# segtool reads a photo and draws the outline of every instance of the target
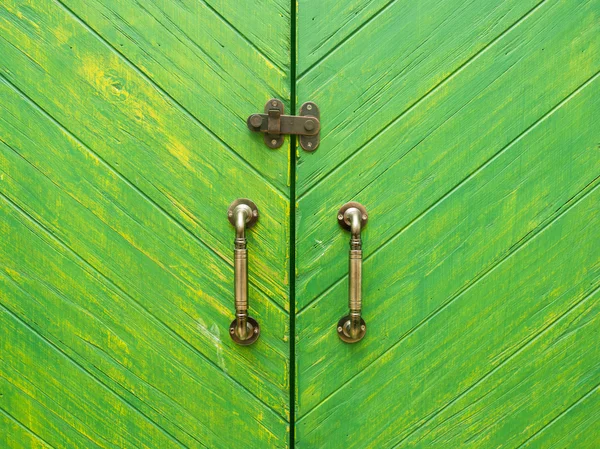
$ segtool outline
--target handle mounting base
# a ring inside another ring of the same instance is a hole
[[[349,314],[339,320],[337,327],[337,331],[339,338],[343,341],[347,343],[355,343],[361,340],[365,336],[366,332],[366,325],[365,321],[361,317],[359,330],[355,338],[351,334],[351,318]]]
[[[237,331],[237,319],[233,320],[229,328],[229,332],[232,339],[236,344],[243,346],[248,346],[252,344],[259,338],[260,332],[260,327],[257,321],[254,318],[248,317],[246,318],[247,334],[247,339],[241,339]]]
[[[255,203],[251,200],[244,198],[234,200],[228,208],[228,218],[231,224],[234,226],[236,225],[235,220],[235,210],[238,206],[242,205],[248,207],[250,212],[246,219],[246,228],[251,228],[257,221],[259,216],[258,209]]]
[[[344,230],[351,231],[351,223],[348,216],[345,214],[348,209],[354,208],[358,209],[361,213],[361,228],[365,227],[368,221],[368,214],[366,208],[361,204],[357,202],[348,202],[339,209],[337,217],[338,223]]]

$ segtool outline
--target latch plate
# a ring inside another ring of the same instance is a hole
[[[300,116],[294,116],[284,115],[284,106],[281,100],[275,99],[271,99],[266,103],[263,114],[253,114],[248,117],[247,122],[248,127],[251,131],[264,133],[264,139],[265,143],[269,148],[274,149],[280,148],[283,144],[285,134],[295,135],[299,135],[299,142],[301,147],[306,151],[315,151],[319,145],[320,141],[320,112],[316,104],[312,102],[306,102],[300,107]]]

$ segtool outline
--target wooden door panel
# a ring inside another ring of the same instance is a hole
[[[362,429],[353,434],[352,444],[364,447],[429,447],[435,441],[448,443],[448,447],[457,447],[468,441],[472,447],[517,447],[572,405],[597,389],[600,376],[597,369],[598,347],[594,343],[598,337],[598,256],[584,249],[596,242],[598,221],[598,190],[597,185],[556,220],[492,271],[411,332],[382,357],[300,420],[297,429],[299,444],[311,447],[317,441],[331,441],[331,448],[351,429]],[[543,297],[543,301],[530,300]]]
[[[428,7],[421,2],[395,1],[372,14],[356,9],[359,24],[337,24],[341,36],[318,29],[310,36],[309,20],[317,2],[299,4],[298,101],[316,101],[323,117],[321,145],[317,153],[300,153],[297,170],[296,285],[297,447],[517,447],[529,439],[532,445],[553,418],[583,420],[573,435],[561,435],[562,422],[552,429],[555,438],[576,439],[582,448],[597,442],[597,435],[584,433],[590,424],[570,409],[572,404],[592,404],[598,381],[593,330],[562,344],[577,346],[569,356],[551,344],[561,332],[570,333],[576,306],[591,324],[597,319],[598,231],[587,226],[597,218],[598,153],[600,48],[597,5],[592,2],[438,2]],[[335,331],[337,320],[347,312],[348,235],[339,228],[334,214],[346,201],[359,201],[369,210],[369,224],[364,231],[364,315],[368,328],[366,339],[352,346],[341,343]],[[523,364],[514,388],[495,389]],[[546,386],[553,389],[549,397],[540,397]],[[582,380],[577,386],[570,384],[570,377]]]
[[[0,8],[0,237],[0,445],[12,447],[287,447],[292,425],[297,447],[594,447],[598,440],[598,316],[600,276],[598,210],[600,102],[600,12],[595,2],[539,0],[490,2],[458,1],[299,2],[296,18],[298,59],[292,75],[292,3],[283,0],[201,1],[11,0]],[[298,152],[296,169],[290,169],[288,140],[279,151],[266,150],[261,136],[249,132],[244,121],[270,97],[281,97],[289,111],[292,82],[299,102],[316,101],[322,113],[321,147],[315,153]],[[224,216],[229,204],[241,196],[256,201],[262,218],[249,234],[251,314],[261,323],[261,339],[251,348],[237,347],[225,333],[233,316],[232,229]],[[347,310],[347,234],[339,229],[334,214],[350,199],[365,204],[371,220],[364,232],[364,313],[369,332],[361,343],[347,346],[336,337],[335,323]],[[289,254],[296,253],[295,306],[290,307]],[[295,342],[295,381],[291,383],[289,338]],[[290,225],[295,222],[296,241],[291,252]],[[289,219],[290,201],[295,201],[296,220]]]
[[[2,344],[2,438],[12,448],[15,425],[29,440],[56,447],[239,447],[249,439],[261,447],[288,447],[289,422],[289,297],[288,278],[289,224],[288,151],[268,152],[260,140],[243,132],[246,116],[274,94],[289,102],[288,66],[276,67],[268,58],[279,58],[280,48],[289,48],[289,30],[270,31],[276,48],[260,50],[219,13],[199,2],[113,2],[105,9],[95,2],[5,2],[0,10],[1,97],[0,190],[2,248],[0,252],[3,333]],[[226,334],[233,315],[233,229],[227,221],[226,209],[234,199],[248,196],[257,203],[262,217],[249,235],[251,313],[262,325],[261,339],[251,348],[237,347]]]
[[[542,82],[549,69],[558,63],[554,59],[546,64],[542,63],[538,54],[527,57],[516,51],[515,59],[501,64],[498,53],[489,49],[489,58],[482,57],[478,77],[456,78],[447,90],[457,94],[432,99],[443,104],[429,115],[443,123],[432,131],[434,118],[421,119],[422,115],[416,112],[403,129],[406,140],[395,146],[389,140],[380,152],[375,144],[364,157],[378,161],[377,165],[370,163],[364,169],[360,165],[361,158],[348,163],[348,171],[333,175],[298,204],[301,216],[318,217],[316,230],[305,230],[300,219],[299,250],[318,251],[318,256],[309,253],[310,263],[326,262],[311,282],[318,287],[320,279],[334,279],[333,288],[298,315],[298,331],[306,330],[316,342],[323,343],[312,331],[330,326],[321,312],[336,307],[341,311],[345,305],[338,300],[346,287],[342,280],[348,265],[343,255],[348,240],[325,215],[349,196],[370,205],[370,215],[386,221],[378,228],[371,226],[365,230],[366,265],[377,264],[376,272],[385,273],[391,258],[408,258],[398,275],[406,283],[412,274],[408,267],[423,267],[424,257],[431,257],[431,271],[437,265],[439,254],[460,245],[465,252],[463,240],[468,237],[482,212],[481,207],[503,190],[504,181],[477,191],[476,199],[466,193],[477,178],[486,183],[498,176],[491,170],[478,168],[503,154],[528,149],[514,145],[547,117],[549,111],[571,98],[570,94],[594,75],[582,64],[575,75],[564,74],[557,89],[554,84]],[[474,239],[471,254],[480,254],[474,263],[460,266],[460,276],[436,279],[432,285],[449,292],[459,289],[468,279],[486,267],[479,241],[487,241],[490,263],[541,223],[557,208],[588,183],[591,176],[596,173],[595,154],[587,148],[594,143],[595,134],[591,134],[588,141],[576,151],[584,158],[556,163],[562,157],[572,158],[554,142],[548,142],[549,148],[536,146],[537,155],[521,172],[532,171],[529,182],[519,185],[520,189],[534,189],[525,193],[517,211],[509,214],[502,211],[507,206],[499,200],[496,206],[497,220]],[[573,52],[566,45],[574,33],[563,33],[555,46],[546,40],[546,48],[559,59],[558,64],[567,64],[569,55],[575,55],[577,63],[584,63],[590,52],[580,50],[590,48],[589,38],[598,38],[587,28],[580,41],[582,46]],[[430,254],[423,247],[423,239],[443,238],[445,234],[457,237],[456,245]],[[374,301],[394,301],[393,289],[383,288],[375,294]],[[372,356],[373,348],[365,348],[354,368],[359,372],[362,361]],[[441,219],[445,226],[434,225],[430,218],[443,212],[453,218]],[[383,321],[388,314],[401,317],[404,313],[401,307],[377,316]],[[541,22],[526,35],[535,37],[547,23]],[[523,93],[518,102],[505,94],[509,89]],[[320,374],[322,368],[308,359],[306,368]],[[553,179],[563,179],[553,192],[545,193]],[[331,245],[308,247],[318,236]],[[390,346],[403,332],[391,329]],[[526,37],[509,35],[510,42],[519,42]],[[314,388],[322,388],[322,383],[313,383],[310,375],[307,380]],[[455,221],[457,216],[470,217],[457,226]],[[571,31],[574,22],[565,19],[564,26]],[[364,177],[369,181],[354,182],[353,176]],[[314,347],[314,358],[321,359],[320,350]],[[407,246],[412,246],[415,252],[406,256]],[[394,162],[394,151],[399,151],[401,158]],[[563,162],[574,169],[565,173]],[[445,300],[433,301],[432,309]],[[335,380],[343,382],[343,376],[338,375]],[[503,44],[499,53],[507,53]],[[564,11],[557,11],[553,21]],[[304,303],[299,295],[299,308]],[[489,211],[481,220],[488,220]]]
[[[369,198],[370,214],[385,217],[386,225],[366,230],[370,243],[364,249],[367,257],[383,245],[487,161],[538,122],[543,116],[594,75],[596,66],[592,63],[600,57],[599,38],[589,19],[581,24],[583,14],[568,14],[562,9],[529,27],[523,25],[508,33],[461,72],[447,81],[445,86],[434,91],[392,127],[360,150],[357,156],[346,161],[317,187],[299,198],[297,226],[299,265],[297,292],[298,309],[302,309],[322,292],[322,279],[331,279],[338,283],[347,270],[347,263],[339,255],[348,244],[336,224],[326,219],[327,213],[344,203],[348,197]],[[553,73],[553,83],[545,82],[548,72],[556,66],[565,64],[576,66],[579,70]],[[558,20],[561,14],[565,16],[555,34],[543,35],[543,28]],[[317,245],[316,241],[331,242],[327,245]],[[299,173],[301,177],[305,166],[300,165]],[[532,45],[520,45],[524,40]]]
[[[299,163],[304,175],[298,177],[297,188],[299,198],[320,181],[332,170],[342,170],[341,164],[380,134],[384,135],[395,122],[421,98],[471,60],[505,32],[513,27],[536,2],[532,1],[487,2],[473,6],[474,2],[440,1],[416,2],[407,0],[395,3],[359,30],[350,38],[306,72],[302,60],[298,62],[298,76],[297,89],[300,100],[310,97],[329,115],[329,120],[323,120],[322,137],[328,137],[328,150],[319,156],[301,155]],[[300,41],[307,30],[298,29]],[[305,14],[300,7],[299,16]]]
[[[250,265],[252,276],[256,283],[282,307],[288,309],[285,289],[287,272],[281,261],[286,258],[288,247],[272,245],[288,235],[288,219],[284,218],[288,203],[287,194],[266,182],[262,174],[252,169],[229,147],[219,140],[149,79],[145,78],[128,60],[104,44],[100,36],[94,35],[73,16],[58,6],[51,8],[38,3],[13,10],[6,8],[3,32],[13,40],[3,42],[3,53],[10,62],[4,70],[7,80],[25,93],[67,129],[111,166],[118,167],[118,171],[161,209],[181,223],[186,230],[202,237],[202,242],[224,258],[231,258],[231,228],[223,225],[222,216],[233,199],[253,192],[253,201],[262,206],[260,228],[254,232],[256,252],[264,255]],[[29,9],[38,7],[30,15],[40,21],[35,35],[23,30]],[[209,103],[203,103],[204,115],[209,116],[216,99]],[[15,25],[13,18],[20,10],[24,17]],[[238,148],[245,148],[249,142],[246,129],[246,140]],[[66,37],[72,41],[63,43],[56,36]],[[226,182],[226,179],[241,179],[240,183]],[[240,117],[248,111],[245,107],[237,113]],[[255,153],[265,153],[264,145]],[[147,170],[152,173],[152,179],[145,175]],[[268,171],[268,165],[263,165],[262,171]],[[263,90],[263,98],[270,94]],[[191,152],[194,147],[202,148]]]
[[[277,9],[251,0],[233,9],[231,2],[225,6],[224,16],[215,11],[209,4],[191,0],[176,2],[163,0],[140,3],[125,1],[67,0],[63,3],[93,31],[171,97],[193,118],[195,123],[206,130],[249,164],[280,191],[287,192],[288,178],[288,154],[284,151],[265,151],[263,140],[248,134],[246,119],[249,114],[260,110],[268,94],[284,99],[289,98],[289,51],[288,44],[289,17],[272,12]],[[252,14],[244,24],[254,30],[255,40],[251,41],[235,28],[241,24],[235,16],[245,9],[258,10],[272,21],[256,20]],[[235,25],[230,27],[228,19]]]

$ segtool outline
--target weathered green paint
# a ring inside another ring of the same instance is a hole
[[[600,380],[598,315],[600,274],[600,227],[598,183],[600,179],[600,3],[576,1],[469,2],[447,1],[337,2],[312,0],[300,3],[298,13],[298,103],[313,100],[322,108],[322,144],[316,153],[298,152],[296,236],[296,448],[480,447],[599,447],[597,397]],[[347,310],[348,235],[337,226],[336,210],[347,201],[359,201],[369,210],[369,224],[363,233],[364,316],[368,330],[365,339],[356,345],[342,345],[335,331],[336,322]]]
[[[0,444],[9,448],[237,447],[362,448],[500,447],[597,448],[600,444],[600,314],[600,3],[580,0],[424,1],[245,0],[241,1],[8,0],[0,8]],[[272,152],[244,123],[270,96],[283,99],[289,111],[293,82],[298,103],[316,101],[322,112],[322,144],[316,153],[297,152],[296,179],[290,179],[289,146]],[[249,234],[252,315],[261,323],[261,338],[253,347],[238,348],[225,333],[233,316],[232,231],[224,212],[237,197],[251,197],[259,206],[262,218]],[[337,226],[336,210],[350,199],[365,204],[371,219],[364,233],[364,313],[369,333],[359,345],[341,344],[333,326],[346,311],[348,235]],[[295,298],[290,298],[290,245],[295,245]],[[290,242],[290,201],[295,201],[296,242]],[[290,374],[290,344],[294,344],[296,372]],[[296,25],[297,43],[290,42],[291,27]],[[297,61],[291,64],[292,44],[297,45]]]
[[[5,1],[0,9],[0,95],[2,99],[0,118],[0,262],[1,322],[0,447],[100,447],[241,447],[249,438],[260,447],[287,447],[289,438],[289,224],[288,151],[266,152],[261,139],[248,134],[244,118],[272,95],[289,101],[289,3],[269,1],[278,11],[271,25],[258,18],[243,23],[260,33],[262,41],[242,34],[238,9],[195,1],[93,2]],[[249,196],[260,206],[261,220],[249,235],[252,315],[262,323],[262,336],[253,348],[236,347],[226,332],[233,315],[232,251],[234,234],[225,213],[234,198]],[[257,4],[250,0],[243,8],[256,10]]]

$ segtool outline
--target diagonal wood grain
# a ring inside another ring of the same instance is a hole
[[[331,218],[340,205],[351,199],[368,204],[370,215],[385,220],[385,225],[366,228],[365,255],[369,257],[464,179],[480,167],[593,75],[600,69],[600,28],[592,6],[571,11],[570,4],[559,7],[547,4],[528,20],[505,35],[484,53],[408,113],[390,129],[361,150],[360,156],[349,161],[314,190],[299,199],[297,222],[298,247],[297,308],[303,309],[328,287],[341,280],[347,272],[347,262],[338,256],[347,248],[347,238]],[[553,73],[553,83],[546,82],[549,71]],[[556,32],[549,34],[543,32],[550,27]],[[300,165],[299,176],[303,176],[304,170]]]
[[[341,2],[333,0],[323,0],[319,2],[298,1],[297,27],[304,32],[298,42],[298,63],[297,68],[298,76],[301,77],[333,52],[352,36],[381,14],[397,0],[370,0],[364,1],[360,0]]]
[[[260,0],[249,0],[233,2],[226,0],[208,0],[203,2],[214,10],[217,14],[238,31],[241,35],[245,37],[260,51],[273,61],[273,64],[281,68],[289,67],[291,59],[290,55],[291,45],[289,39],[282,39],[282,35],[288,38],[291,25],[291,18],[290,3],[286,0],[277,0],[271,1],[267,4]],[[196,7],[193,1],[184,4],[190,9]],[[273,81],[265,79],[266,83]]]
[[[153,207],[144,208],[139,206],[139,195],[117,178],[95,174],[85,162],[91,155],[82,148],[71,148],[73,164],[66,157],[69,146],[59,147],[64,157],[60,165],[52,167],[58,152],[38,156],[48,164],[39,163],[37,168],[28,163],[27,158],[36,158],[36,148],[26,148],[19,154],[3,148],[2,158],[4,194],[11,196],[40,227],[38,231],[65,251],[68,247],[80,270],[92,270],[93,278],[102,278],[118,291],[109,297],[95,291],[77,272],[66,271],[45,258],[51,248],[39,248],[22,230],[10,225],[1,231],[6,244],[1,264],[20,289],[30,293],[25,297],[8,284],[1,289],[7,294],[3,301],[31,324],[40,323],[61,342],[69,341],[71,351],[77,352],[119,387],[117,392],[126,397],[133,391],[150,391],[136,394],[139,408],[168,417],[183,415],[184,429],[202,441],[211,441],[203,426],[216,424],[210,414],[202,416],[201,408],[207,405],[211,391],[225,399],[213,407],[223,411],[245,387],[247,396],[257,402],[250,393],[260,398],[285,417],[287,412],[287,347],[284,342],[288,319],[281,310],[252,290],[257,317],[272,326],[251,355],[239,350],[224,333],[232,316],[228,279],[232,279],[231,269],[188,237],[169,221],[156,215]],[[266,414],[276,416],[277,439],[284,441],[287,427],[283,419],[261,404]],[[174,355],[174,346],[180,346],[185,355],[183,366],[169,367],[169,357]],[[159,368],[159,355],[133,348],[152,348],[161,345],[165,368]],[[65,178],[65,168],[78,166],[85,168],[85,179],[73,168],[73,179]],[[105,328],[107,319],[117,320],[119,328],[107,334]],[[179,411],[182,407],[189,407],[190,391],[196,391],[197,397],[191,409]],[[177,395],[168,394],[174,378],[178,379]],[[63,174],[53,180],[40,175],[40,171],[53,173]],[[27,254],[31,257],[25,261],[13,258],[13,254]],[[89,310],[89,297],[98,297],[95,307]],[[191,383],[200,381],[199,385],[185,387],[181,375]],[[51,305],[52,291],[60,292],[59,298]],[[40,117],[34,117],[30,124],[44,124]],[[97,323],[89,319],[108,314]],[[130,328],[137,329],[133,336],[125,335]],[[229,443],[222,440],[217,446],[227,447]],[[46,141],[61,141],[55,135]],[[24,139],[35,137],[21,132]],[[76,308],[68,313],[74,299]],[[65,322],[65,312],[69,318],[69,326]],[[16,113],[24,115],[22,106]],[[81,178],[88,181],[79,186]],[[19,135],[12,129],[11,136]]]
[[[199,126],[179,107],[159,92],[130,65],[74,19],[68,12],[52,3],[37,2],[26,6],[9,3],[0,20],[4,38],[0,41],[1,51],[6,56],[2,71],[6,78],[85,144],[169,215],[223,258],[231,263],[232,230],[224,219],[224,212],[235,198],[250,196],[261,208],[262,218],[254,234],[257,238],[253,247],[257,254],[263,254],[250,267],[252,280],[266,294],[287,310],[288,271],[286,262],[289,249],[283,244],[287,239],[289,202],[281,192],[268,186],[260,174],[253,171],[221,143]],[[224,175],[229,179],[240,179],[244,182],[223,182]]]
[[[274,97],[289,99],[289,50],[276,46],[288,46],[289,17],[276,14],[278,20],[270,23],[253,14],[245,24],[264,36],[258,48],[250,43],[225,21],[224,17],[201,1],[189,0],[178,2],[160,0],[145,2],[61,0],[74,16],[88,25],[118,53],[122,55],[168,94],[204,127],[239,155],[272,184],[287,195],[288,175],[288,153],[284,148],[275,152],[266,149],[261,136],[248,132],[246,120],[251,113],[262,111],[266,99]],[[259,49],[277,48],[278,66],[265,57]],[[254,0],[238,4],[237,10],[256,10],[258,6]],[[277,8],[264,6],[260,9],[272,16]],[[234,8],[228,7],[224,12],[231,16]],[[282,66],[282,51],[288,56]]]
[[[321,131],[320,153],[300,153],[298,160],[297,192],[300,197],[366,144],[378,133],[382,131],[412,105],[485,49],[487,45],[529,13],[539,1],[478,2],[473,7],[454,0],[417,2],[406,0],[396,2],[375,20],[358,32],[332,55],[303,77],[298,80],[297,91],[300,102],[310,99],[318,104],[323,114],[327,114],[328,120],[324,120]],[[299,31],[299,42],[303,31]]]
[[[432,438],[439,435],[443,440],[435,440],[442,446],[447,440],[466,442],[472,447],[489,447],[488,442],[514,447],[528,438],[546,421],[598,385],[600,373],[597,368],[598,350],[597,344],[598,294],[592,292],[600,286],[600,261],[596,249],[600,216],[597,208],[600,190],[596,188],[485,277],[431,317],[357,377],[300,420],[297,425],[297,447],[313,447],[317,441],[332,441],[322,447],[339,447],[340,441],[348,447],[413,447],[408,440],[432,420],[438,425]],[[361,432],[346,436],[349,428],[360,428]],[[448,423],[456,419],[456,427]]]
[[[476,280],[561,213],[561,208],[588,187],[591,180],[598,177],[598,156],[591,150],[597,143],[596,127],[597,119],[591,112],[597,110],[598,81],[579,93],[588,100],[581,107],[576,95],[550,116],[428,212],[379,253],[365,262],[365,315],[381,337],[364,341],[360,346],[340,347],[335,334],[330,332],[336,316],[344,314],[346,282],[337,285],[318,302],[297,317],[298,357],[299,415],[305,413],[349,379],[356,375],[427,317]],[[569,133],[551,132],[555,129],[577,129],[577,138]],[[346,362],[344,372],[339,371],[340,358]],[[315,381],[324,376],[330,380],[325,383]],[[337,357],[325,357],[327,353],[335,353]],[[390,260],[398,261],[390,267]],[[558,125],[563,120],[565,128]]]
[[[316,153],[299,155],[296,230],[297,275],[296,284],[297,447],[517,447],[535,439],[573,411],[573,433],[560,426],[544,442],[549,445],[561,440],[592,448],[598,438],[584,432],[600,413],[589,399],[599,383],[596,346],[598,266],[597,204],[600,160],[598,156],[600,47],[597,4],[593,2],[442,2],[433,6],[396,0],[362,21],[313,60],[301,54],[304,72],[297,83],[299,101],[315,100],[330,120],[323,122],[322,145]],[[347,310],[347,234],[339,229],[334,216],[340,205],[352,199],[366,205],[371,219],[364,233],[364,315],[368,328],[366,339],[355,345],[341,345],[333,327]],[[587,404],[589,421],[574,413],[578,404]],[[299,28],[299,42],[311,31]]]
[[[289,30],[276,26],[289,21],[289,5],[273,0],[274,21],[255,27],[264,40],[247,33],[251,21],[242,24],[230,6],[200,2],[87,2],[46,0],[41,2],[8,1],[0,9],[0,184],[0,318],[2,331],[0,360],[0,445],[18,446],[21,442],[42,447],[238,447],[252,440],[259,447],[289,447],[289,228],[288,151],[272,152],[245,128],[245,118],[271,96],[278,95],[289,104],[288,66],[280,60],[289,50]],[[226,334],[233,314],[232,229],[225,214],[232,199],[249,196],[258,204],[262,218],[249,236],[251,312],[263,327],[260,340],[251,348],[237,347]],[[270,48],[259,48],[268,39]]]
[[[228,339],[220,338],[219,330],[227,328],[232,316],[230,286],[233,273],[230,267],[190,236],[182,233],[180,227],[159,212],[113,172],[107,171],[103,164],[88,164],[96,157],[88,149],[77,143],[32,107],[23,105],[24,100],[4,84],[0,83],[6,120],[1,121],[7,137],[0,158],[5,179],[0,191],[42,223],[49,232],[66,244],[77,254],[161,319],[222,368],[248,386],[282,414],[287,410],[287,376],[285,372],[287,361],[287,315],[253,288],[253,309],[259,319],[272,323],[270,331],[264,335],[265,353],[255,352],[250,370],[247,363],[248,355],[236,352],[236,346]]]
[[[561,447],[567,447],[594,448],[597,442],[600,438],[600,427],[598,424],[600,417],[598,413],[590,414],[588,410],[597,410],[600,406],[600,387],[596,387],[589,393],[585,395],[564,411],[560,413],[541,428],[524,443],[520,448],[542,447],[546,447],[550,449],[557,449]]]

